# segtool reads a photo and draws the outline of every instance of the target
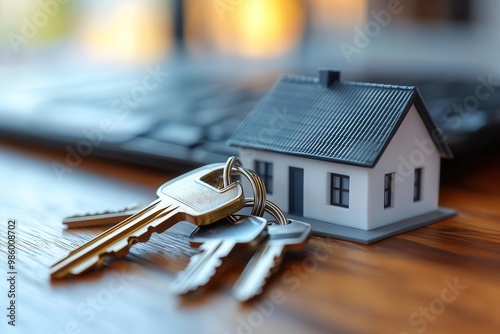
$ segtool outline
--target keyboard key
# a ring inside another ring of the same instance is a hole
[[[43,117],[39,117],[33,121],[33,126],[42,128],[55,135],[64,136],[68,138],[81,138],[85,139],[93,134],[98,133],[102,134],[100,141],[114,143],[122,142],[148,132],[155,125],[155,120],[150,116],[132,112],[121,118],[107,107],[98,107],[81,103],[68,103],[66,104],[51,104],[43,107],[49,108],[43,113]]]
[[[175,123],[166,123],[161,125],[157,128],[151,133],[146,136],[163,142],[166,142],[183,146],[192,146],[196,145],[200,143],[204,136],[204,131],[201,127],[194,125],[183,124]]]
[[[162,142],[152,139],[141,137],[137,137],[121,145],[122,148],[127,151],[140,153],[144,153],[151,156],[161,157],[170,159],[183,160],[190,160],[191,155],[190,150],[186,147],[169,143]]]
[[[204,164],[215,163],[227,160],[228,156],[226,155],[210,152],[200,147],[201,148],[197,148],[193,149],[191,158],[193,162],[200,164]]]
[[[231,136],[241,123],[243,119],[231,118],[218,123],[214,124],[207,129],[207,138],[211,141],[216,141],[227,140]]]
[[[193,123],[202,126],[208,126],[220,121],[228,117],[232,117],[234,113],[234,109],[230,107],[224,107],[222,106],[218,108],[216,107],[201,109],[197,109],[197,111],[191,115]]]
[[[219,141],[217,142],[209,142],[205,143],[199,147],[199,148],[209,152],[211,152],[227,156],[227,157],[231,156],[235,156],[239,155],[238,148],[227,145],[225,141]]]

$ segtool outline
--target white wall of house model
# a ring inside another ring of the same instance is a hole
[[[272,183],[273,193],[266,196],[274,202],[285,211],[289,211],[289,167],[303,168],[304,174],[303,216],[309,218],[364,230],[370,230],[402,220],[438,209],[440,158],[440,154],[416,108],[412,106],[399,128],[374,167],[361,167],[347,164],[330,162],[286,154],[247,148],[240,148],[240,156],[246,168],[255,169],[255,161],[262,161],[272,163],[273,172]],[[345,175],[349,176],[349,208],[330,205],[331,188],[330,173]],[[392,206],[384,209],[384,176],[389,173],[394,173],[392,185]],[[422,167],[420,200],[414,202],[414,170]]]

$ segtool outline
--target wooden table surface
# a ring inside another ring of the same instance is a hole
[[[418,230],[381,241],[369,246],[315,236],[304,252],[286,256],[280,272],[269,281],[263,294],[253,301],[242,304],[232,298],[230,290],[249,255],[240,252],[229,261],[212,285],[202,293],[184,298],[171,295],[169,286],[177,272],[184,268],[190,255],[195,253],[185,238],[193,228],[187,223],[180,223],[161,235],[155,234],[148,243],[135,245],[128,256],[84,277],[54,282],[49,280],[49,267],[73,248],[99,233],[102,228],[65,230],[60,221],[68,214],[117,208],[136,202],[150,202],[158,186],[174,175],[164,172],[88,158],[79,165],[58,176],[53,167],[55,162],[65,164],[65,156],[56,152],[5,143],[0,143],[0,244],[1,250],[0,333],[245,333],[500,333],[500,159],[496,156],[482,157],[465,164],[447,164],[440,194],[440,205],[455,208],[459,213],[455,217]],[[16,327],[9,325],[9,278],[7,260],[9,220],[16,220],[15,299]]]

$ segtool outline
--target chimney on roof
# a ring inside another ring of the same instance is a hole
[[[325,69],[320,69],[319,72],[319,83],[323,86],[328,88],[329,87],[335,82],[340,81],[340,71],[337,71]]]

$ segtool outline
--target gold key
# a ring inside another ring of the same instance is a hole
[[[187,221],[200,226],[212,223],[234,213],[244,207],[245,201],[241,185],[237,181],[221,190],[209,184],[215,182],[222,174],[224,164],[211,164],[194,170],[178,177],[162,185],[157,192],[159,198],[143,209],[102,233],[93,239],[69,253],[67,257],[58,262],[51,267],[51,279],[58,279],[81,274],[101,266],[107,259],[124,257],[134,243],[147,241],[153,232],[161,233],[180,221]]]
[[[65,224],[68,229],[75,228],[81,228],[101,226],[114,225],[124,220],[130,216],[145,208],[145,205],[138,204],[134,204],[120,210],[110,210],[102,212],[90,213],[83,214],[70,216],[63,219],[63,224]]]

